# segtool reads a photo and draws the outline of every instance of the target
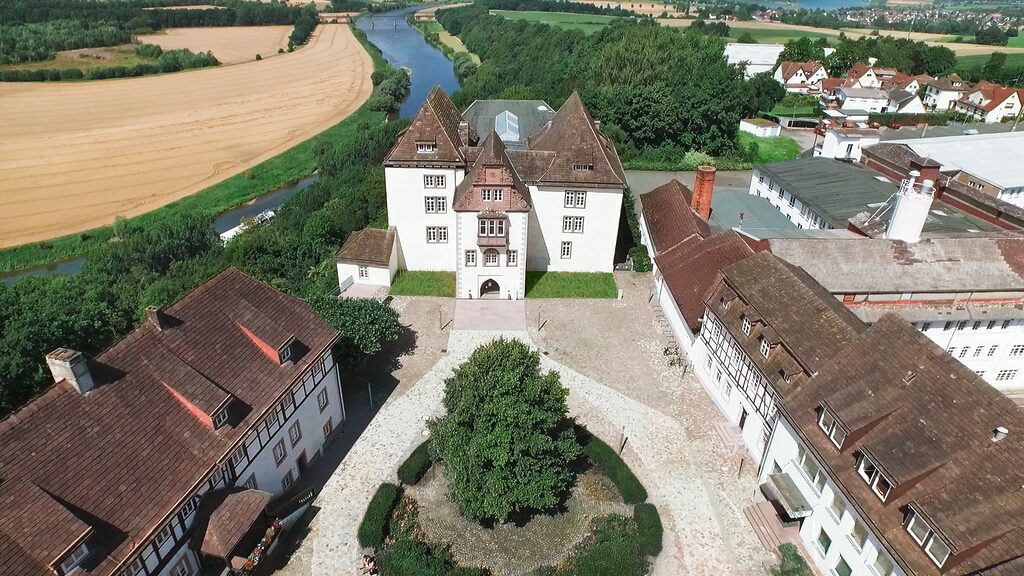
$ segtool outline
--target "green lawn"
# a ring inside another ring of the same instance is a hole
[[[978,54],[978,55],[959,56],[957,60],[959,67],[966,69],[973,68],[977,68],[982,67],[988,60],[991,54]],[[1024,53],[1007,53],[1007,57],[1005,67],[1019,67],[1024,66]],[[993,52],[999,51],[998,47],[994,47]]]
[[[481,60],[476,54],[470,53],[459,38],[451,34],[437,21],[422,21],[415,24],[423,33],[437,33],[439,41],[456,52],[464,52],[469,53],[473,62],[479,65]]]
[[[174,218],[187,212],[214,216],[299,180],[312,173],[316,166],[315,147],[321,141],[337,141],[352,138],[363,123],[380,123],[386,119],[385,113],[370,111],[364,105],[352,115],[319,134],[244,172],[182,199],[128,220],[142,226],[161,219]],[[0,250],[0,273],[78,257],[107,242],[114,236],[110,226],[45,241]],[[376,70],[381,70],[386,63],[375,47],[364,44],[372,59]]]
[[[492,14],[497,14],[509,19],[516,19],[544,23],[564,29],[579,30],[587,34],[591,34],[600,30],[619,17],[613,16],[535,11],[520,11],[492,10]]]
[[[779,162],[796,159],[801,151],[799,144],[791,138],[786,136],[772,137],[759,137],[746,132],[740,132],[738,136],[739,145],[746,150],[752,142],[758,143],[758,153],[755,163],[760,164]]]
[[[613,274],[607,273],[556,272],[528,271],[526,277],[526,298],[616,298],[618,293]]]
[[[1024,36],[1019,35],[1019,36],[1009,38],[1006,46],[1009,47],[1024,48]],[[963,36],[962,39],[963,43],[974,43],[974,36]],[[954,42],[957,37],[955,36],[948,36],[940,40],[944,42]],[[992,46],[993,51],[999,51],[1000,46]]]
[[[454,272],[436,271],[400,271],[392,283],[389,294],[395,296],[428,296],[455,297],[455,276]]]
[[[817,116],[815,106],[805,106],[789,107],[778,105],[771,110],[771,114],[783,117]]]
[[[784,44],[788,41],[804,37],[812,38],[812,40],[823,37],[832,40],[838,38],[838,31],[834,34],[799,30],[761,28],[754,28],[734,27],[730,26],[730,37],[731,41],[735,41],[741,36],[745,34],[750,34],[758,43],[767,44],[775,43]]]

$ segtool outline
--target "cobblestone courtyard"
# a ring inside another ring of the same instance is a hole
[[[277,574],[319,576],[357,574],[361,553],[354,534],[370,497],[380,482],[393,481],[397,466],[422,439],[426,420],[440,413],[444,379],[479,345],[499,336],[519,338],[543,351],[542,368],[557,370],[570,393],[570,413],[611,445],[626,444],[623,455],[660,509],[666,529],[665,548],[652,569],[654,575],[760,575],[773,560],[762,548],[741,510],[756,499],[755,466],[740,449],[725,445],[713,427],[721,418],[695,379],[680,367],[670,366],[663,351],[670,338],[649,301],[651,276],[618,272],[617,281],[624,292],[623,300],[529,300],[526,307],[526,332],[450,330],[454,303],[439,299],[395,299],[407,330],[396,365],[360,376],[373,382],[373,388],[391,392],[386,403],[368,424],[324,486],[314,505],[319,509],[305,537],[287,565]],[[366,386],[350,380],[344,386]]]

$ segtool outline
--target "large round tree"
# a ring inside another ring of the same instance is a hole
[[[540,373],[540,356],[518,340],[500,339],[478,349],[446,380],[444,402],[446,416],[430,423],[433,450],[444,464],[451,497],[458,504],[465,515],[473,519],[506,521],[513,514],[551,509],[564,501],[574,483],[575,473],[572,464],[582,453],[572,422],[567,416],[567,390],[562,387],[557,372]]]

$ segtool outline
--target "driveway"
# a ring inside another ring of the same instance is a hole
[[[651,571],[656,575],[764,574],[772,559],[762,548],[741,510],[756,500],[755,466],[745,459],[745,451],[724,443],[714,428],[722,419],[694,378],[680,367],[669,366],[663,351],[671,339],[650,301],[651,276],[617,272],[616,280],[624,292],[623,300],[530,300],[526,302],[527,331],[483,331],[453,330],[447,340],[447,350],[412,384],[401,382],[346,455],[315,501],[318,511],[290,563],[278,574],[312,576],[356,575],[362,552],[356,541],[356,530],[371,495],[381,482],[394,480],[398,464],[423,440],[426,420],[440,414],[444,379],[478,346],[500,336],[519,338],[542,351],[542,367],[559,372],[563,385],[570,389],[569,413],[612,446],[625,445],[623,456],[648,489],[650,500],[659,507],[666,530],[665,548]]]

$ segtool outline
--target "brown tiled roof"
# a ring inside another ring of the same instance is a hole
[[[813,374],[843,350],[849,342],[865,329],[865,325],[838,300],[803,270],[788,263],[768,252],[760,252],[726,268],[722,272],[728,283],[742,298],[778,335],[795,358]]]
[[[549,125],[530,137],[528,141],[530,150],[542,150],[555,152],[551,162],[543,173],[537,178],[537,182],[561,185],[582,185],[624,188],[626,179],[614,145],[596,129],[595,125],[578,94],[574,92],[557,112]],[[572,170],[572,165],[578,163],[591,164],[593,169],[585,171]]]
[[[999,107],[1016,92],[1020,100],[1024,101],[1024,89],[1019,89],[1009,88],[989,82],[982,82],[977,85],[970,92],[980,92],[985,101],[984,104],[979,105],[972,102],[965,97],[959,103],[969,106],[982,109],[986,111],[991,111]]]
[[[907,532],[904,525],[907,509],[916,509],[955,551],[941,572],[947,574],[1021,575],[1024,548],[1024,433],[1024,416],[1020,408],[903,320],[888,313],[784,402],[784,413],[830,474],[897,560],[911,575],[938,575],[940,571]],[[855,471],[858,455],[867,453],[896,484],[887,502],[882,502]],[[836,449],[816,425],[822,404],[832,410],[849,433],[841,451]],[[1007,438],[993,443],[993,431],[1001,425],[1011,431]]]
[[[815,61],[800,62],[784,61],[780,64],[783,81],[787,81],[799,71],[802,69],[806,77],[810,77],[822,67],[822,63]]]
[[[219,491],[227,494],[214,493],[208,494],[203,498],[214,500],[216,504],[205,521],[205,528],[200,549],[204,554],[227,560],[243,538],[263,515],[265,507],[272,497],[269,493],[252,489],[247,489],[230,493],[226,490]]]
[[[51,566],[56,566],[76,546],[85,541],[92,532],[91,528],[48,494],[30,482],[19,480],[7,480],[0,488],[0,532],[4,536],[0,541],[0,574],[15,574],[6,571],[5,566],[23,567],[19,574],[53,574]]]
[[[944,91],[966,91],[970,89],[970,85],[962,80],[957,74],[953,73],[949,75],[941,78],[932,79],[925,84],[934,87]],[[960,86],[954,86],[955,82],[959,82]]]
[[[398,140],[385,159],[385,165],[460,165],[466,163],[461,148],[469,143],[462,142],[459,136],[459,127],[462,117],[458,110],[440,86],[435,86],[426,99],[407,129],[400,134]],[[434,153],[417,153],[417,143],[433,143],[436,147]]]
[[[226,270],[165,311],[171,322],[162,332],[148,322],[90,362],[97,388],[83,396],[63,380],[0,424],[0,500],[18,481],[35,485],[68,510],[73,510],[96,532],[89,543],[98,563],[87,574],[107,576],[138,546],[146,542],[212,472],[246,434],[310,366],[313,360],[335,343],[339,334],[312,311],[308,304],[277,291],[235,269]],[[170,354],[236,399],[237,417],[215,430],[184,406],[165,382],[176,380],[177,369],[166,372],[154,357]],[[291,335],[308,351],[282,366],[272,360],[239,328],[235,318],[252,308]],[[3,548],[0,557],[20,560],[0,563],[0,576],[22,576],[40,573],[24,553]],[[54,548],[65,546],[66,534],[78,528],[70,519],[46,525]],[[25,543],[8,538],[24,550]]]
[[[681,243],[660,254],[655,257],[658,269],[688,325],[694,333],[698,331],[705,307],[705,297],[715,282],[721,269],[750,256],[753,252],[735,231],[729,230],[698,241]]]
[[[346,240],[336,256],[336,262],[349,262],[359,264],[366,264],[386,267],[390,265],[390,260],[396,236],[396,230],[394,226],[387,229],[368,228],[352,233]]]
[[[691,207],[692,191],[676,179],[672,180],[640,196],[643,216],[648,229],[655,254],[664,253],[683,242],[695,237],[706,238],[711,235],[709,224],[693,211]]]
[[[465,210],[470,211],[493,210],[506,212],[511,211],[528,211],[531,207],[529,190],[517,173],[516,169],[507,155],[504,143],[493,130],[482,143],[481,150],[472,167],[456,189],[452,208],[457,211]],[[484,188],[499,189],[504,192],[502,201],[483,202],[480,192]]]

